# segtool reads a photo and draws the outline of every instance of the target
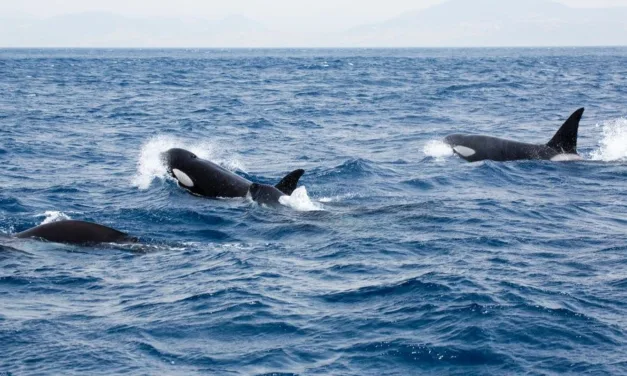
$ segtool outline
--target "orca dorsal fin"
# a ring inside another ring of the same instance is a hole
[[[282,192],[287,195],[291,195],[296,188],[299,180],[305,171],[301,168],[290,173],[281,180],[275,187]]]
[[[576,148],[577,146],[578,129],[580,121],[584,112],[584,108],[580,108],[572,114],[568,120],[564,123],[551,140],[547,144],[547,146],[562,152],[570,154],[576,154],[577,152]]]

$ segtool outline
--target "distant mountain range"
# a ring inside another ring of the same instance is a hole
[[[422,11],[410,12],[380,24],[361,27],[349,31],[342,42],[357,46],[546,46],[554,46],[627,45],[627,8],[614,8],[592,9],[572,8],[555,2],[544,0],[522,0],[518,1],[498,0],[452,0]]]
[[[436,47],[507,46],[598,46],[627,45],[627,8],[580,9],[570,7],[547,0],[451,0],[424,10],[406,13],[382,23],[363,26],[337,33],[292,33],[279,30],[246,17],[234,16],[212,22],[200,19],[134,18],[105,13],[85,13],[60,16],[42,20],[26,18],[0,18],[0,46],[7,47]]]

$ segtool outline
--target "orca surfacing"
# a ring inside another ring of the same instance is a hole
[[[254,201],[272,206],[278,203],[278,199],[283,195],[291,195],[297,187],[299,180],[304,173],[302,169],[295,170],[287,175],[275,186],[271,186],[254,183],[210,161],[198,158],[195,154],[184,149],[175,148],[167,151],[162,155],[169,173],[177,180],[179,185],[194,194],[211,198],[222,198],[245,197],[249,195]]]
[[[454,152],[462,158],[470,162],[485,160],[502,161],[529,160],[550,160],[554,161],[577,160],[581,159],[577,153],[577,137],[579,124],[585,109],[581,108],[572,114],[547,144],[530,144],[493,137],[480,135],[456,134],[447,136],[444,141],[452,147]]]
[[[70,220],[65,220],[41,225],[19,233],[15,236],[18,238],[30,238],[46,240],[50,242],[83,245],[103,243],[135,243],[138,239],[128,236],[127,234],[105,226],[89,222]]]

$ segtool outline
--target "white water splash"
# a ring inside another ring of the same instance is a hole
[[[448,157],[453,156],[453,151],[451,146],[440,140],[430,140],[423,148],[423,152],[426,156],[438,159],[442,159]]]
[[[39,214],[35,217],[45,216],[45,218],[40,225],[66,220],[70,220],[71,218],[70,216],[62,212],[58,211],[47,211],[43,214]]]
[[[197,141],[195,142],[171,136],[160,135],[152,138],[142,146],[137,165],[137,171],[132,180],[132,185],[142,190],[148,189],[154,179],[159,179],[163,180],[168,177],[167,168],[161,156],[162,153],[172,148],[182,148],[191,151],[200,158],[210,160],[230,170],[236,170],[245,171],[242,164],[236,158],[224,158],[220,149],[210,142]]]
[[[609,121],[596,125],[597,128],[602,127],[602,139],[598,142],[599,146],[597,150],[593,151],[590,156],[591,160],[606,161],[627,161],[627,119],[623,118]]]
[[[291,208],[298,211],[320,211],[324,210],[321,204],[312,201],[307,192],[306,188],[302,186],[296,189],[290,196],[283,196],[279,198],[279,202],[283,205]]]
[[[335,196],[325,197],[319,199],[319,202],[323,203],[327,203],[340,202],[345,200],[349,200],[358,197],[360,197],[360,195],[353,193],[349,193],[347,194],[339,195]]]

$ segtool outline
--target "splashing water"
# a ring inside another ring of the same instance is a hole
[[[166,166],[161,157],[162,153],[172,148],[182,148],[191,151],[203,159],[211,160],[230,170],[235,170],[246,171],[240,161],[234,158],[225,158],[221,156],[221,151],[212,144],[208,142],[193,142],[175,137],[160,135],[152,138],[142,146],[137,166],[137,172],[132,181],[132,185],[142,190],[148,189],[153,180],[158,179],[164,180],[168,175]]]
[[[440,140],[431,140],[423,147],[423,152],[426,156],[438,159],[442,159],[453,155],[453,151],[451,147],[447,144]]]
[[[616,120],[607,121],[601,124],[597,124],[596,127],[602,127],[602,134],[603,138],[599,141],[599,148],[592,152],[590,156],[592,160],[605,161],[627,161],[627,119],[623,118],[615,119]]]
[[[293,191],[292,196],[284,196],[280,197],[279,202],[283,205],[291,208],[298,211],[320,211],[324,210],[321,204],[312,201],[307,192],[306,188],[302,186]]]
[[[319,198],[319,202],[323,203],[327,203],[340,202],[345,200],[349,200],[357,197],[361,197],[361,195],[354,193],[350,193],[346,194],[327,197]]]
[[[45,218],[40,225],[66,220],[70,220],[71,218],[70,216],[62,212],[58,211],[46,211],[43,215]],[[35,217],[39,217],[42,216],[42,214],[39,214]]]

